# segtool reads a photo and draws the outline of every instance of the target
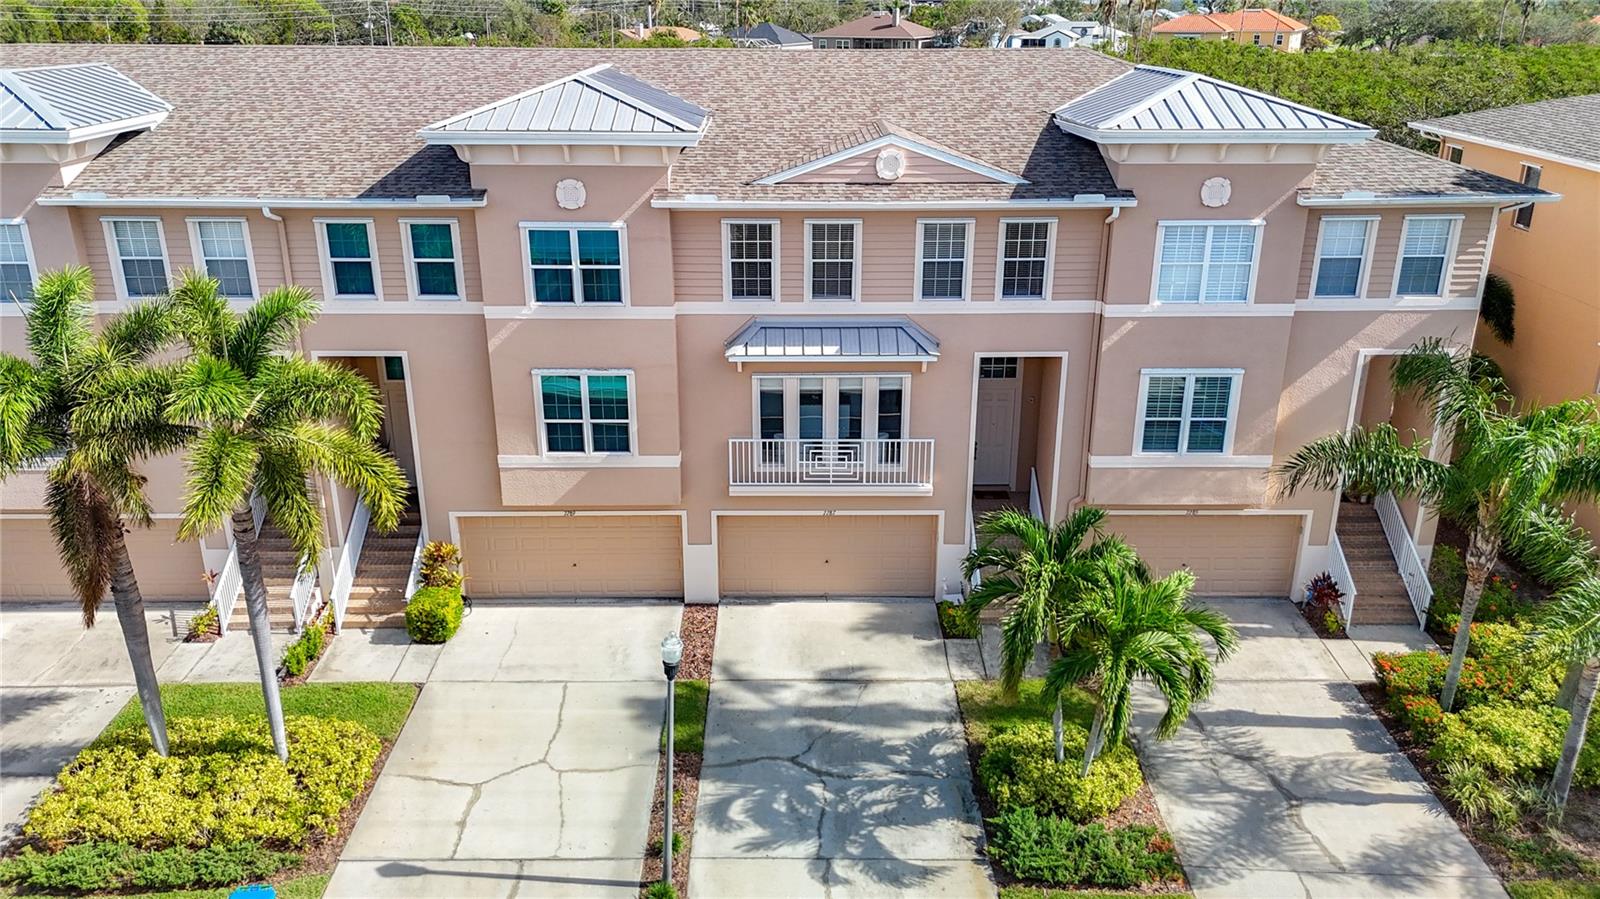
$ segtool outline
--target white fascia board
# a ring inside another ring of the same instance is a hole
[[[1086,127],[1057,116],[1055,121],[1064,132],[1103,144],[1315,144],[1320,145],[1361,143],[1377,137],[1375,129],[1322,130],[1133,130],[1127,131]]]
[[[1136,198],[1110,198],[1098,194],[1070,198],[1052,199],[906,201],[834,201],[766,200],[670,199],[652,199],[651,206],[655,208],[694,210],[797,210],[836,211],[848,209],[895,210],[1045,209],[1054,208],[1112,208],[1137,206]]]
[[[781,183],[799,175],[824,168],[831,164],[889,146],[911,151],[1003,183],[1015,185],[1028,184],[1027,180],[1005,170],[971,160],[917,141],[896,135],[885,135],[758,179],[753,183],[761,185],[771,185]]]
[[[698,145],[702,131],[678,132],[551,132],[493,131],[475,132],[453,131],[432,131],[424,129],[416,133],[418,138],[429,144],[460,146],[490,145],[499,146],[515,146],[568,145],[692,147]]]
[[[1427,195],[1411,196],[1298,197],[1296,204],[1303,207],[1324,208],[1363,207],[1437,207],[1491,205],[1517,205],[1555,202],[1563,199],[1560,194],[1546,193],[1537,195],[1523,194],[1477,194],[1450,196]]]
[[[268,207],[314,209],[370,208],[387,209],[425,209],[480,208],[486,205],[488,198],[442,198],[438,199],[404,198],[388,199],[368,198],[220,197],[117,197],[95,196],[54,196],[39,198],[36,202],[43,206],[56,206],[106,208],[170,207],[175,208],[253,208]]]
[[[937,362],[941,357],[936,354],[927,354],[884,356],[873,355],[853,356],[798,355],[778,356],[745,356],[725,353],[726,360],[731,363],[742,364],[792,364],[796,363],[817,364],[890,363],[926,364]]]
[[[162,123],[168,115],[168,111],[161,111],[143,116],[77,128],[67,129],[0,129],[0,143],[19,144],[73,144],[133,131],[151,129]]]
[[[1592,171],[1600,171],[1600,162],[1584,160],[1549,151],[1534,148],[1512,142],[1493,139],[1465,132],[1436,127],[1423,122],[1410,122],[1407,126],[1426,136],[1442,140],[1455,140],[1478,144],[1487,147],[1533,157]]]

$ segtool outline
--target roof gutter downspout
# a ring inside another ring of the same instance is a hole
[[[274,213],[270,206],[263,205],[260,210],[263,217],[276,223],[277,228],[281,262],[283,273],[283,283],[286,285],[292,282],[292,271],[286,224],[283,217]],[[303,329],[297,329],[296,336],[297,349],[302,353],[306,353],[303,337]]]
[[[1069,513],[1086,502],[1089,467],[1090,437],[1096,411],[1098,364],[1100,358],[1104,313],[1103,309],[1094,317],[1087,375],[1088,396],[1087,407],[1080,444],[1080,492],[1070,501]],[[1103,238],[1100,270],[1097,279],[1097,298],[1104,304],[1111,245],[1115,222],[1120,216],[1123,206],[1113,207],[1110,214],[1103,222]]]

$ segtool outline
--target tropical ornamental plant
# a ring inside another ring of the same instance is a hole
[[[1429,337],[1402,354],[1391,369],[1396,395],[1415,395],[1433,415],[1435,434],[1453,439],[1454,457],[1446,462],[1430,458],[1428,440],[1407,444],[1389,423],[1326,436],[1301,448],[1273,471],[1280,497],[1305,489],[1333,490],[1356,484],[1402,497],[1415,497],[1465,526],[1469,536],[1465,586],[1456,633],[1440,699],[1443,709],[1451,709],[1470,640],[1470,625],[1502,547],[1523,540],[1543,508],[1570,500],[1591,501],[1600,496],[1600,414],[1592,397],[1516,410],[1502,377],[1486,362]]]
[[[287,760],[288,750],[270,640],[267,597],[258,550],[252,496],[261,499],[267,517],[287,535],[306,568],[314,565],[322,546],[322,521],[311,478],[323,476],[354,490],[370,509],[370,524],[379,533],[395,529],[409,493],[407,482],[397,462],[375,444],[383,414],[373,386],[356,371],[301,357],[294,348],[299,329],[315,320],[319,308],[308,290],[294,285],[271,290],[243,313],[231,312],[214,279],[189,271],[172,295],[178,327],[191,352],[173,376],[167,419],[197,428],[187,456],[188,477],[179,536],[191,540],[230,521],[274,745],[279,757]]]
[[[1023,675],[1041,641],[1056,656],[1068,649],[1061,623],[1075,604],[1105,585],[1110,571],[1143,568],[1134,550],[1116,536],[1102,533],[1105,510],[1085,505],[1055,526],[1016,510],[1001,510],[985,516],[977,527],[979,542],[963,563],[967,579],[982,571],[982,583],[966,598],[967,613],[973,620],[988,605],[998,602],[1009,606],[1001,624],[1001,687],[1006,696],[1015,697]],[[1057,692],[1046,695],[1055,701],[1053,721],[1057,762],[1065,761],[1061,694]]]
[[[125,541],[126,526],[150,526],[151,511],[137,463],[146,457],[180,448],[188,432],[162,419],[163,374],[149,362],[174,335],[168,306],[157,302],[141,304],[108,320],[97,335],[93,328],[93,282],[88,268],[74,267],[42,274],[24,320],[31,361],[0,353],[0,479],[29,467],[46,467],[46,509],[59,553],[79,601],[86,628],[94,625],[98,608],[109,588],[130,658],[140,701],[155,750],[165,756],[169,745],[140,590]],[[131,394],[142,401],[123,402]]]

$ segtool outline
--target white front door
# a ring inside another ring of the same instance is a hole
[[[384,366],[379,388],[385,414],[381,436],[414,488],[417,480],[414,448],[412,442],[405,379],[389,377],[389,361],[380,358],[380,364]]]
[[[1016,466],[1018,427],[1020,410],[1021,386],[1020,377],[979,379],[975,443],[974,485],[1004,485],[1009,489],[1012,485]]]

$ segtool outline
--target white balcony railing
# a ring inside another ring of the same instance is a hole
[[[931,495],[935,443],[932,438],[886,439],[784,439],[732,438],[729,442],[729,486],[732,494],[900,494]]]

